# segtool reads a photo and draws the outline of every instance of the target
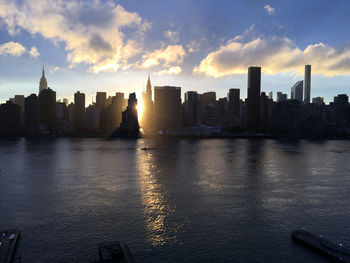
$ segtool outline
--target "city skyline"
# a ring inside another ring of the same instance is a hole
[[[232,88],[240,88],[242,98],[246,98],[246,67],[251,66],[262,66],[261,90],[266,92],[279,91],[290,94],[290,87],[296,82],[303,79],[304,64],[312,65],[312,87],[311,98],[322,96],[328,104],[336,94],[348,93],[350,80],[349,49],[348,29],[343,26],[349,22],[350,3],[341,0],[336,6],[324,1],[319,1],[317,8],[311,3],[303,3],[296,1],[281,4],[277,1],[246,1],[224,2],[220,5],[215,5],[209,1],[202,1],[200,5],[193,1],[179,1],[176,6],[168,0],[160,4],[154,1],[146,1],[141,4],[128,1],[85,1],[82,5],[75,1],[58,3],[49,1],[36,6],[34,2],[16,2],[2,0],[0,16],[0,99],[2,103],[15,94],[30,95],[37,87],[39,70],[44,62],[49,86],[56,91],[59,99],[68,98],[73,101],[73,94],[77,89],[86,94],[87,105],[96,92],[105,91],[111,94],[118,92],[132,93],[136,91],[139,98],[145,87],[145,75],[151,74],[153,83],[157,86],[169,85],[182,87],[182,99],[187,91],[196,90],[201,93],[211,91],[215,91],[219,97],[225,97],[228,90]],[[60,25],[50,20],[49,14],[53,14],[61,21]],[[304,19],[297,21],[291,10],[297,11]],[[183,11],[187,11],[190,15],[182,18]],[[51,21],[50,26],[43,21]],[[316,8],[318,12],[311,12]],[[116,46],[119,42],[120,50]]]

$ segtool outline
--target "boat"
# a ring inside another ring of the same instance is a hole
[[[317,235],[310,232],[304,229],[299,230],[292,230],[292,237],[293,241],[296,241],[308,246],[313,249],[317,251],[330,258],[339,262],[346,262],[350,263],[350,250],[344,247],[342,243],[337,244],[330,241],[323,237],[323,235]]]

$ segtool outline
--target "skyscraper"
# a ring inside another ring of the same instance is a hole
[[[277,92],[277,101],[276,99],[277,103],[284,101],[287,101],[287,94],[285,94],[281,92]]]
[[[56,115],[56,92],[49,88],[45,89],[43,89],[39,94],[40,115],[40,124],[44,125],[48,131],[53,132],[55,127]]]
[[[25,98],[25,108],[24,117],[26,133],[29,134],[35,134],[37,133],[40,121],[39,100],[37,95],[35,94],[31,94],[31,95]]]
[[[230,119],[235,118],[239,118],[240,114],[240,89],[230,89],[228,94],[229,108],[229,113]]]
[[[96,95],[96,106],[102,108],[106,107],[107,101],[107,93],[105,92],[97,92]]]
[[[305,65],[305,70],[304,81],[305,85],[304,94],[304,103],[306,104],[310,103],[311,87],[311,65]]]
[[[160,131],[164,132],[168,129],[178,128],[180,126],[181,114],[181,87],[165,86],[155,86],[154,89],[154,111],[155,129],[158,133]]]
[[[270,91],[268,97],[268,99],[273,100],[273,91]]]
[[[150,78],[148,75],[148,78],[146,88],[146,92],[143,92],[142,95],[143,109],[143,113],[141,117],[141,126],[143,130],[147,133],[151,132],[153,129],[153,114],[154,108],[153,110],[152,91],[152,90]]]
[[[127,109],[123,112],[122,113],[122,121],[120,124],[120,136],[125,137],[138,137],[139,135],[139,125],[138,120],[137,105],[137,101],[135,93],[130,93],[129,96]]]
[[[303,81],[301,80],[302,81],[297,81],[291,88],[291,99],[293,100],[297,100],[302,102],[303,100]]]
[[[43,90],[47,89],[48,87],[47,81],[45,77],[44,66],[43,64],[42,75],[40,80],[39,89],[39,93]]]
[[[80,130],[84,128],[85,124],[85,94],[78,91],[74,95],[74,105],[75,103],[74,110],[74,126],[76,130]]]
[[[248,84],[247,111],[247,129],[250,130],[257,130],[259,126],[259,117],[260,101],[261,79],[261,68],[259,67],[249,67],[248,70]]]
[[[189,91],[185,93],[184,113],[185,117],[184,115],[185,126],[190,127],[198,126],[199,124],[199,120],[200,116],[199,115],[199,102],[198,95],[196,91]]]

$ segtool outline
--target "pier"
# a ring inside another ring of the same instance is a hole
[[[305,245],[338,262],[343,262],[350,263],[350,250],[343,247],[342,243],[337,244],[330,241],[326,239],[321,235],[316,235],[307,231],[303,229],[301,230],[294,230],[292,233],[292,239]]]
[[[9,263],[13,262],[17,245],[18,239],[19,239],[20,231],[19,229],[11,229],[13,230],[8,230],[0,231],[1,238],[0,239],[0,263]]]

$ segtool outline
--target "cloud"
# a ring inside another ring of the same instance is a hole
[[[182,72],[182,68],[179,66],[173,66],[175,67],[171,67],[168,69],[162,70],[156,73],[159,75],[166,75],[164,74],[173,75],[177,75],[181,73]]]
[[[188,50],[189,53],[198,52],[199,52],[200,48],[200,43],[198,41],[194,41],[194,40],[192,41],[188,44],[186,46]]]
[[[128,66],[128,60],[141,52],[145,32],[150,28],[150,23],[142,18],[136,13],[127,11],[120,5],[115,4],[112,0],[108,0],[104,2],[98,0],[80,1],[76,0],[68,1],[69,0],[25,1],[0,0],[0,19],[6,26],[9,33],[14,35],[23,30],[28,32],[33,35],[39,34],[55,43],[63,43],[68,53],[67,58],[73,67],[80,63],[84,63],[90,65],[90,69],[95,72],[106,71],[114,71]]]
[[[170,45],[165,48],[156,50],[150,53],[143,55],[141,64],[137,67],[142,68],[148,68],[160,65],[167,67],[169,67],[173,64],[178,64],[182,63],[186,54],[185,50],[184,49],[181,45]]]
[[[29,52],[29,55],[34,58],[36,58],[41,55],[40,54],[38,51],[36,47],[32,47]]]
[[[24,46],[17,42],[15,42],[11,41],[11,42],[4,43],[0,45],[0,55],[5,55],[20,56],[24,53],[25,53],[26,50]]]
[[[166,30],[168,31],[164,31],[164,36],[170,40],[170,41],[174,43],[178,43],[179,41],[179,32],[175,31]]]
[[[270,16],[271,15],[275,14],[275,9],[269,5],[268,4],[264,6],[264,8],[267,12]]]
[[[283,73],[295,71],[302,75],[305,63],[313,65],[313,73],[318,74],[323,74],[327,76],[342,75],[349,75],[350,71],[350,45],[339,47],[334,47],[321,43],[310,45],[303,50],[298,47],[295,42],[286,37],[268,36],[252,37],[250,29],[246,33],[249,37],[245,35],[237,36],[215,51],[210,53],[201,61],[199,65],[194,67],[193,72],[196,74],[203,74],[213,77],[221,77],[236,74],[242,74],[247,72],[247,67],[255,65],[262,67],[263,72],[267,74]]]

